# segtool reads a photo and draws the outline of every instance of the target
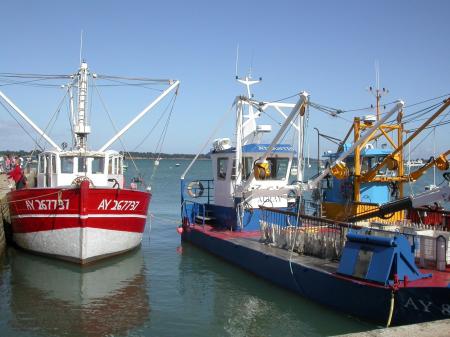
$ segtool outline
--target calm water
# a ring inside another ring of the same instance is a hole
[[[32,255],[10,247],[0,263],[0,336],[211,336],[323,336],[368,330],[376,327],[370,324],[333,311],[285,291],[202,251],[189,244],[181,244],[176,229],[179,217],[179,178],[187,165],[188,161],[180,161],[181,167],[175,167],[176,161],[163,160],[155,173],[151,172],[153,166],[150,161],[136,161],[141,171],[146,173],[147,181],[151,180],[153,195],[151,206],[152,219],[148,223],[142,246],[136,251],[82,268],[69,263]],[[195,176],[210,177],[210,161],[199,161],[193,169]],[[129,163],[128,176],[134,175],[133,164]],[[427,180],[432,183],[432,178],[428,172]]]

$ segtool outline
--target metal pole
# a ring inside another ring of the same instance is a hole
[[[315,129],[317,133],[317,173],[320,174],[320,132],[318,128],[314,127],[314,131]]]
[[[281,127],[277,134],[274,138],[264,154],[260,159],[260,160],[265,161],[270,153],[271,153],[273,149],[283,135],[285,131],[299,111],[300,111],[300,109],[304,107],[307,102],[308,98],[308,93],[304,92],[300,93],[300,98],[299,100],[292,110],[290,114]]]
[[[33,129],[49,143],[58,151],[61,151],[61,148],[43,131],[19,108],[5,95],[0,90],[0,95],[8,105],[20,115]]]
[[[308,183],[309,188],[313,188],[317,186],[317,185],[324,177],[328,175],[331,170],[331,166],[332,167],[346,158],[352,153],[354,152],[355,148],[368,139],[373,136],[376,130],[389,118],[396,112],[403,108],[405,102],[401,101],[397,101],[394,107],[388,112],[375,124],[367,131],[364,136],[359,138],[348,150],[343,153],[326,169],[316,178]]]
[[[450,99],[446,99],[441,107],[424,123],[418,128],[414,132],[414,133],[398,146],[392,153],[385,157],[385,159],[374,168],[369,171],[362,177],[362,181],[368,177],[374,176],[375,172],[381,169],[380,168],[384,166],[389,158],[393,158],[398,153],[403,150],[403,148],[407,145],[435,119],[450,105]]]

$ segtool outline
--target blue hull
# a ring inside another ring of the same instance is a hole
[[[390,312],[392,288],[342,277],[327,269],[313,266],[307,260],[321,260],[304,256],[306,262],[302,263],[297,260],[289,264],[289,252],[280,249],[269,247],[254,240],[244,239],[233,240],[210,235],[198,226],[185,228],[182,239],[195,245],[269,281],[277,285],[295,292],[305,297],[332,308],[386,326]],[[410,324],[441,319],[450,318],[450,288],[440,287],[433,288],[427,287],[399,288],[394,294],[394,307],[391,325],[397,325]]]

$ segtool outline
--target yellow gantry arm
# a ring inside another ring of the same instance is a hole
[[[395,156],[422,131],[450,105],[450,99],[446,99],[440,109],[437,111],[410,136],[389,155],[380,163],[361,177],[361,181],[366,182],[373,180],[379,170],[385,165],[389,162],[391,162],[396,159]]]
[[[412,172],[408,175],[409,181],[415,181],[421,177],[428,169],[435,165],[439,170],[447,170],[449,167],[449,163],[446,157],[450,154],[450,150],[447,150],[447,151],[443,153],[426,164],[417,170],[413,172]]]

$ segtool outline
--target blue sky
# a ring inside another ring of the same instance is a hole
[[[375,82],[374,62],[379,60],[381,84],[391,90],[384,102],[402,98],[407,104],[450,93],[450,65],[448,37],[450,33],[449,12],[450,2],[445,1],[221,1],[3,1],[0,22],[2,41],[0,57],[0,72],[64,74],[75,72],[79,64],[80,31],[85,31],[83,55],[94,73],[180,79],[182,83],[163,151],[171,153],[195,153],[224,112],[228,110],[235,96],[243,92],[234,79],[235,71],[236,45],[240,46],[239,75],[246,75],[251,64],[254,77],[263,76],[263,82],[254,88],[255,97],[267,100],[276,100],[304,90],[310,92],[312,101],[325,105],[345,109],[364,107],[373,103],[373,97],[365,89]],[[44,128],[62,96],[62,90],[3,85],[0,89],[9,96]],[[116,125],[121,127],[155,97],[152,91],[145,90],[114,92],[103,89]],[[0,149],[32,149],[34,145],[0,106]],[[350,125],[347,121],[331,117],[311,109],[310,134],[314,135],[312,128],[317,126],[322,132],[342,138]],[[115,133],[102,110],[92,114],[93,133],[89,141],[93,148],[99,147]],[[155,110],[123,138],[128,149],[132,150],[148,132],[159,112]],[[69,141],[67,118],[61,115],[51,133],[56,142]],[[436,130],[437,150],[447,150],[449,125]],[[156,131],[138,150],[153,151],[160,132]],[[415,151],[417,156],[430,154],[431,140],[431,136]],[[216,136],[232,136],[234,122],[230,119]],[[311,141],[311,152],[315,154],[316,144]],[[347,113],[343,116],[350,121],[354,115]],[[323,143],[323,149],[334,147]]]

